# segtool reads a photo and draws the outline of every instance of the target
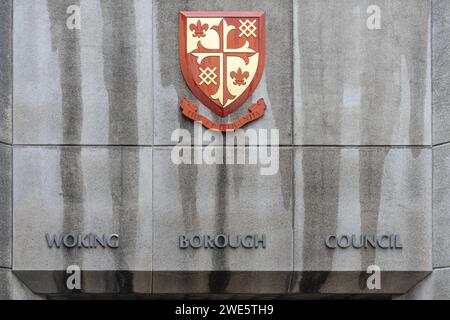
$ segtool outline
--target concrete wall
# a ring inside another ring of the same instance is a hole
[[[450,129],[449,119],[450,115],[449,103],[450,91],[449,87],[450,55],[448,51],[448,42],[450,38],[450,5],[449,1],[434,0],[432,9],[433,17],[433,78],[432,82],[433,88],[433,269],[433,273],[408,293],[408,294],[399,298],[406,299],[450,299],[449,271],[450,263],[450,239],[448,234],[449,218],[449,209],[450,184],[448,179],[450,172],[450,137],[449,133]]]
[[[11,238],[12,240],[11,227],[12,203],[11,204],[12,163],[11,159],[12,149],[10,145],[12,141],[11,131],[12,127],[12,68],[11,64],[12,60],[12,1],[1,1],[0,4],[0,268],[11,268]]]
[[[431,141],[430,48],[430,1],[410,1],[406,0],[384,1],[374,1],[348,0],[344,1],[326,0],[318,1],[294,1],[294,54],[295,118],[294,135],[296,144],[321,145],[430,145]],[[381,20],[380,30],[369,29],[366,22],[370,16],[367,12],[373,4],[380,8]]]
[[[450,102],[449,89],[450,79],[449,75],[450,57],[448,53],[448,42],[450,35],[450,4],[444,0],[433,0],[433,28],[432,32],[433,38],[433,77],[432,81],[433,89],[433,144],[440,144],[450,142],[450,126],[449,121],[450,113],[449,108]]]
[[[4,145],[0,145],[0,244],[1,242],[0,251],[0,267],[7,268],[11,268],[12,264],[11,257],[12,253],[11,249],[12,235],[11,231],[12,227],[12,202],[11,197],[12,193],[11,186],[12,186],[11,147]]]
[[[2,0],[0,3],[0,62],[1,60],[0,69],[0,142],[7,143],[12,143],[12,15],[13,9],[12,0]]]
[[[450,6],[447,1],[415,0],[266,0],[232,1],[122,0],[110,1],[88,0],[1,0],[0,16],[2,68],[13,60],[12,72],[1,72],[0,101],[0,145],[1,217],[0,260],[36,292],[48,294],[67,294],[65,269],[74,263],[84,269],[81,293],[160,294],[167,293],[290,294],[403,294],[435,268],[448,267],[450,244],[445,229],[450,187],[446,180],[450,157],[446,144],[450,139],[448,122],[448,41]],[[228,123],[245,113],[249,104],[263,97],[268,105],[266,115],[245,128],[280,130],[279,169],[274,176],[261,176],[261,165],[175,165],[171,160],[173,130],[182,128],[193,134],[195,125],[180,114],[179,103],[185,97],[198,102],[185,84],[178,64],[178,11],[267,11],[267,55],[263,77],[251,100],[225,119],[219,119],[200,104],[200,112],[215,120]],[[269,245],[263,250],[182,250],[177,246],[180,234],[220,234],[265,234]],[[380,234],[401,234],[403,250],[361,249],[326,249],[324,237],[335,234]],[[48,248],[45,233],[120,233],[120,249]],[[367,266],[375,264],[382,269],[382,290],[370,290],[365,286]],[[66,25],[69,5],[81,6],[81,29],[69,29]],[[381,29],[369,28],[372,11],[374,4],[381,10]],[[11,254],[11,211],[14,234]]]

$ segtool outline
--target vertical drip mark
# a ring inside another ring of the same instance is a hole
[[[134,1],[108,1],[101,1],[103,24],[103,53],[105,85],[107,89],[109,104],[109,143],[114,145],[121,144],[138,144],[137,93],[136,46],[136,18]],[[137,242],[139,199],[139,180],[140,162],[138,150],[121,148],[109,151],[112,206],[114,223],[122,238],[126,237],[126,247],[122,247],[116,251],[115,257],[117,270],[125,270],[116,273],[117,289],[120,293],[130,293],[134,292],[133,281],[133,273],[128,271],[133,262],[127,254],[130,250],[134,250]]]
[[[292,209],[294,200],[293,195],[294,186],[293,188],[294,178],[294,168],[293,149],[285,149],[277,147],[279,150],[279,162],[280,184],[280,189],[282,193],[283,201],[283,208],[287,210]]]
[[[286,11],[279,9],[280,4],[275,2],[268,2],[272,8],[267,8],[270,13],[269,19],[266,20],[266,30],[270,30],[270,28],[274,28],[279,32],[270,32],[266,31],[266,38],[267,36],[266,46],[276,43],[278,45],[270,47],[270,54],[266,56],[267,62],[265,65],[266,71],[267,89],[270,100],[274,105],[268,107],[282,106],[289,111],[285,112],[273,112],[276,128],[280,129],[286,126],[286,113],[290,115],[293,107],[293,81],[292,77],[293,71],[293,54],[292,50],[293,38],[293,20],[286,16],[285,11],[293,12],[293,4],[290,0],[289,7]],[[292,139],[292,132],[289,132],[288,137]],[[291,122],[293,119],[288,117]],[[291,131],[291,125],[288,130]],[[279,36],[283,33],[283,37]],[[281,85],[273,85],[275,84],[283,84]]]
[[[301,91],[296,95],[301,97],[302,122],[301,127],[301,133],[302,143],[315,144],[335,144],[342,141],[342,128],[344,85],[346,72],[345,67],[345,56],[342,52],[342,44],[347,41],[349,15],[352,15],[351,4],[333,3],[332,7],[322,11],[323,3],[315,2],[299,2],[298,12],[307,12],[299,20],[296,31],[298,35],[300,61],[296,71],[307,81],[301,81],[298,86]],[[303,245],[302,258],[304,271],[299,282],[299,291],[306,293],[319,292],[327,280],[329,273],[322,270],[332,270],[333,260],[333,252],[326,251],[324,255],[317,254],[317,246],[323,244],[323,236],[336,234],[337,228],[337,222],[339,210],[339,187],[341,155],[339,150],[334,149],[326,150],[303,149],[302,155],[304,220],[303,233]],[[311,68],[312,61],[319,68]]]
[[[389,152],[389,149],[379,149],[377,150],[360,150],[360,157],[359,171],[360,179],[360,197],[361,219],[361,234],[372,235],[377,235],[377,230],[381,197],[381,191],[385,160]],[[370,265],[375,264],[376,252],[377,251],[369,249],[361,251],[361,270],[365,270]],[[361,288],[365,288],[367,274],[363,272],[360,277],[360,284]]]
[[[79,30],[70,30],[66,28],[67,6],[75,4],[79,5],[79,1],[70,0],[48,0],[47,3],[51,29],[52,49],[58,53],[61,83],[63,128],[63,144],[81,144],[81,132],[83,121],[83,107],[81,81],[80,34]],[[60,171],[63,201],[64,205],[63,214],[63,232],[76,232],[83,228],[84,213],[83,194],[84,190],[80,148],[64,148],[60,149]],[[76,250],[68,250],[65,258],[66,267],[73,264],[82,265],[82,256]],[[60,276],[55,273],[55,281],[58,287],[62,289]]]
[[[228,176],[227,166],[224,164],[216,166],[217,173],[216,180],[216,192],[215,201],[216,205],[215,212],[215,227],[214,225],[215,234],[226,234],[227,212],[228,190],[229,174]],[[212,255],[212,262],[213,270],[224,270],[219,272],[214,271],[210,274],[209,281],[209,288],[211,293],[220,293],[225,292],[230,280],[230,275],[229,271],[226,271],[227,267],[227,258],[225,249],[221,250],[213,250]],[[223,159],[222,163],[226,163],[226,151],[222,155]]]
[[[410,123],[411,125],[413,120],[410,116],[410,121],[401,121],[408,118],[408,113],[411,113],[411,93],[410,80],[407,63],[405,55],[402,54],[401,57],[400,75],[401,83],[401,91],[400,95],[401,97],[400,101],[399,116],[399,122],[397,127],[398,133],[397,133],[402,144],[406,145],[410,142],[412,137],[409,135],[410,131]]]
[[[63,144],[80,144],[81,140],[81,132],[83,121],[83,107],[81,83],[81,78],[80,37],[80,31],[75,29],[70,31],[66,26],[66,20],[68,16],[66,12],[68,6],[75,4],[79,6],[79,1],[65,0],[47,0],[48,10],[51,26],[52,50],[58,52],[61,77],[62,109],[63,125]]]
[[[200,222],[197,204],[197,193],[196,193],[198,178],[198,168],[196,164],[183,164],[177,166],[179,186],[179,192],[181,196],[182,219],[185,233],[194,232],[200,232]],[[186,288],[190,288],[195,285],[196,278],[186,277],[182,277],[183,287]],[[186,265],[193,259],[196,252],[190,250],[184,257],[184,262]],[[191,147],[191,155],[195,152],[195,147]]]
[[[314,272],[304,272],[300,284],[300,290],[304,293],[317,293],[325,282],[328,276],[328,272],[321,272],[321,270],[332,270],[333,251],[327,251],[325,255],[318,255],[317,246],[322,246],[324,239],[324,235],[332,235],[336,234],[339,205],[339,186],[341,154],[340,150],[319,151],[307,149],[303,151],[303,161],[302,161],[304,181],[304,188],[303,192],[304,202],[304,224],[303,247],[303,264],[305,270],[314,270]]]
[[[197,203],[196,190],[198,178],[197,179],[198,173],[197,165],[194,164],[190,165],[178,165],[178,175],[180,190],[182,205],[183,219],[184,229],[186,232],[193,231],[199,232],[200,224],[197,207]]]
[[[268,17],[266,17],[266,52],[271,52],[266,57],[266,86],[270,100],[273,105],[268,107],[275,109],[275,106],[283,106],[287,112],[279,110],[273,113],[276,129],[280,130],[280,137],[282,145],[284,132],[289,139],[288,144],[292,144],[294,137],[294,117],[292,117],[294,110],[294,81],[293,77],[294,71],[294,64],[293,47],[294,41],[293,36],[294,19],[285,16],[285,12],[293,12],[294,6],[294,2],[290,1],[282,4],[290,8],[279,10],[279,4],[275,2],[269,2]],[[291,202],[292,193],[290,187],[293,185],[291,181],[292,177],[287,170],[280,170],[279,174],[283,198],[283,202],[285,209]],[[280,28],[279,32],[269,32],[270,28]],[[267,49],[272,43],[278,44]],[[280,32],[286,36],[279,37]],[[283,130],[284,126],[289,129]],[[286,59],[279,59],[284,56]],[[290,114],[287,118],[285,114]],[[283,84],[281,85],[272,85],[274,84]],[[269,140],[269,144],[273,143]]]
[[[363,36],[361,42],[362,50],[361,65],[362,69],[360,74],[361,88],[361,99],[359,119],[360,126],[359,131],[360,134],[359,143],[363,145],[377,144],[388,144],[396,142],[393,132],[396,125],[396,121],[400,100],[399,92],[400,86],[398,76],[399,61],[397,59],[399,49],[396,43],[393,47],[391,39],[396,39],[397,36],[394,28],[386,28],[384,32],[368,30],[364,24]],[[394,23],[391,17],[395,12],[395,8],[391,7],[391,4],[386,4],[385,12],[391,12],[391,14],[383,14],[382,19],[382,25]],[[391,70],[391,72],[386,72],[383,70]]]
[[[104,77],[108,95],[109,103],[109,143],[115,145],[123,144],[138,145],[137,95],[136,44],[136,20],[134,2],[128,0],[126,1],[102,1],[103,31],[103,45]]]
[[[233,188],[232,186],[233,197],[238,198],[241,193],[242,183],[243,185],[244,180],[244,176],[243,176],[245,165],[233,165],[232,170],[233,168],[232,176]],[[234,145],[232,146],[225,146],[223,151],[224,155],[223,163],[226,163],[226,156],[227,152],[233,152],[235,158],[237,158],[237,149]],[[248,152],[253,151],[252,148],[254,148],[256,152],[259,147],[261,146],[255,147],[257,146],[248,148]],[[225,134],[224,136],[224,142],[225,140]]]
[[[117,286],[116,290],[122,293],[133,293],[133,273],[128,271],[133,264],[133,260],[130,261],[129,252],[136,249],[138,225],[139,199],[139,151],[135,149],[112,148],[109,152],[109,160],[112,206],[113,214],[114,228],[123,240],[121,247],[115,250],[115,256],[116,270],[121,270],[116,273]]]
[[[408,75],[408,80],[411,87],[410,96],[410,105],[411,103],[409,118],[410,125],[408,134],[410,143],[419,145],[429,143],[425,138],[429,135],[425,133],[425,123],[427,110],[430,106],[426,103],[430,99],[428,90],[429,88],[429,80],[431,83],[429,62],[430,56],[430,18],[430,7],[431,1],[422,1],[417,4],[418,8],[414,8],[419,12],[422,12],[423,14],[408,17],[408,25],[419,40],[414,42],[414,50],[409,50],[410,54],[407,55],[406,61],[407,65],[406,68],[410,71]],[[409,45],[405,43],[404,46]]]
[[[174,2],[166,1],[154,1],[156,7],[156,27],[153,32],[154,36],[154,41],[158,51],[154,56],[158,61],[154,61],[154,70],[158,69],[161,85],[160,89],[169,88],[177,93],[177,104],[188,94],[190,94],[182,76],[178,65],[174,65],[174,61],[179,61],[178,37],[174,43],[166,41],[173,36],[173,32],[179,30],[178,14],[167,14],[170,12],[185,11],[189,10],[189,0],[179,0],[174,7]],[[186,120],[182,113],[178,110],[177,105],[169,105],[165,98],[160,102],[161,108],[174,108],[172,112],[178,111],[178,121],[180,128],[190,130],[192,130],[193,123]],[[160,72],[163,70],[170,70],[170,72]]]
[[[341,3],[333,3],[333,7],[326,10],[322,10],[323,5],[316,2],[304,4],[301,1],[299,11],[311,12],[300,19],[297,30],[300,43],[300,72],[304,79],[309,79],[300,83],[302,102],[302,133],[303,143],[312,144],[328,144],[333,145],[341,141],[342,129],[341,123],[343,108],[342,98],[344,94],[343,84],[345,80],[345,56],[342,52],[342,46],[346,41],[348,16],[352,11],[348,5]],[[310,67],[313,62],[316,67]]]

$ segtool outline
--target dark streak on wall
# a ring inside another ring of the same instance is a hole
[[[68,30],[65,21],[69,17],[66,13],[67,7],[71,5],[80,5],[79,1],[65,0],[48,0],[47,4],[51,27],[52,50],[58,53],[60,73],[62,98],[63,144],[81,144],[81,132],[83,121],[82,80],[80,50],[80,35],[79,30]],[[62,194],[64,205],[63,232],[77,232],[83,228],[84,210],[83,204],[84,190],[80,148],[69,148],[61,147],[60,152],[60,163]],[[79,264],[79,256],[75,251],[66,251],[66,265]],[[54,279],[59,284],[60,279]]]
[[[136,15],[134,1],[123,0],[119,1],[105,1],[101,2],[103,25],[103,48],[104,76],[109,102],[109,143],[114,145],[121,144],[138,144],[137,86],[136,45]],[[113,149],[109,151],[110,163],[111,194],[113,206],[113,216],[114,226],[122,237],[126,237],[126,247],[122,246],[114,253],[118,270],[127,270],[130,266],[125,262],[127,249],[135,246],[137,238],[138,223],[139,179],[140,164],[139,159],[139,151],[132,149]],[[116,274],[116,290],[122,293],[133,293],[133,274],[129,271],[121,271]]]

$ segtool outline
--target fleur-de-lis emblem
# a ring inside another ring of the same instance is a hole
[[[193,35],[195,37],[201,38],[206,36],[206,32],[209,28],[209,25],[207,24],[202,24],[200,20],[199,21],[198,19],[197,24],[190,24],[190,30],[194,32]]]
[[[238,72],[234,72],[234,71],[230,73],[231,78],[235,79],[234,80],[234,84],[239,86],[247,84],[246,83],[246,81],[249,76],[249,72],[246,71],[244,72],[243,73],[240,67],[237,71]]]

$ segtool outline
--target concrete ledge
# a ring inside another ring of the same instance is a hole
[[[446,268],[444,269],[436,269],[424,280],[406,294],[396,298],[407,300],[450,300],[450,268]]]
[[[40,299],[42,298],[32,293],[28,287],[23,283],[14,275],[10,269],[0,269],[0,300],[29,300]]]
[[[83,271],[81,274],[82,283],[81,284],[81,290],[68,290],[66,285],[68,274],[64,271],[26,271],[14,270],[14,274],[30,288],[34,292],[40,294],[78,294],[82,293],[91,294],[136,294],[151,293],[152,283],[152,276],[151,272],[125,271]]]
[[[219,271],[211,272],[185,272],[103,271],[82,271],[81,276],[81,289],[72,291],[67,289],[66,284],[68,274],[64,271],[29,271],[15,270],[14,274],[28,286],[34,293],[46,295],[66,295],[75,296],[83,294],[102,295],[114,294],[129,295],[141,295],[149,297],[155,295],[229,295],[256,296],[265,295],[286,297],[300,295],[346,295],[350,294],[379,296],[404,294],[427,276],[429,272],[414,271],[402,272],[381,272],[381,289],[369,290],[366,285],[368,274],[364,272],[324,272],[320,271],[310,272],[244,272],[240,271],[224,272]]]
[[[406,292],[427,276],[431,272],[423,271],[386,271],[380,273],[381,288],[371,290],[367,288],[367,280],[370,275],[363,271],[342,271],[338,272],[316,271],[298,272],[294,273],[290,293],[318,294],[331,294],[333,295],[340,294],[400,294]]]

